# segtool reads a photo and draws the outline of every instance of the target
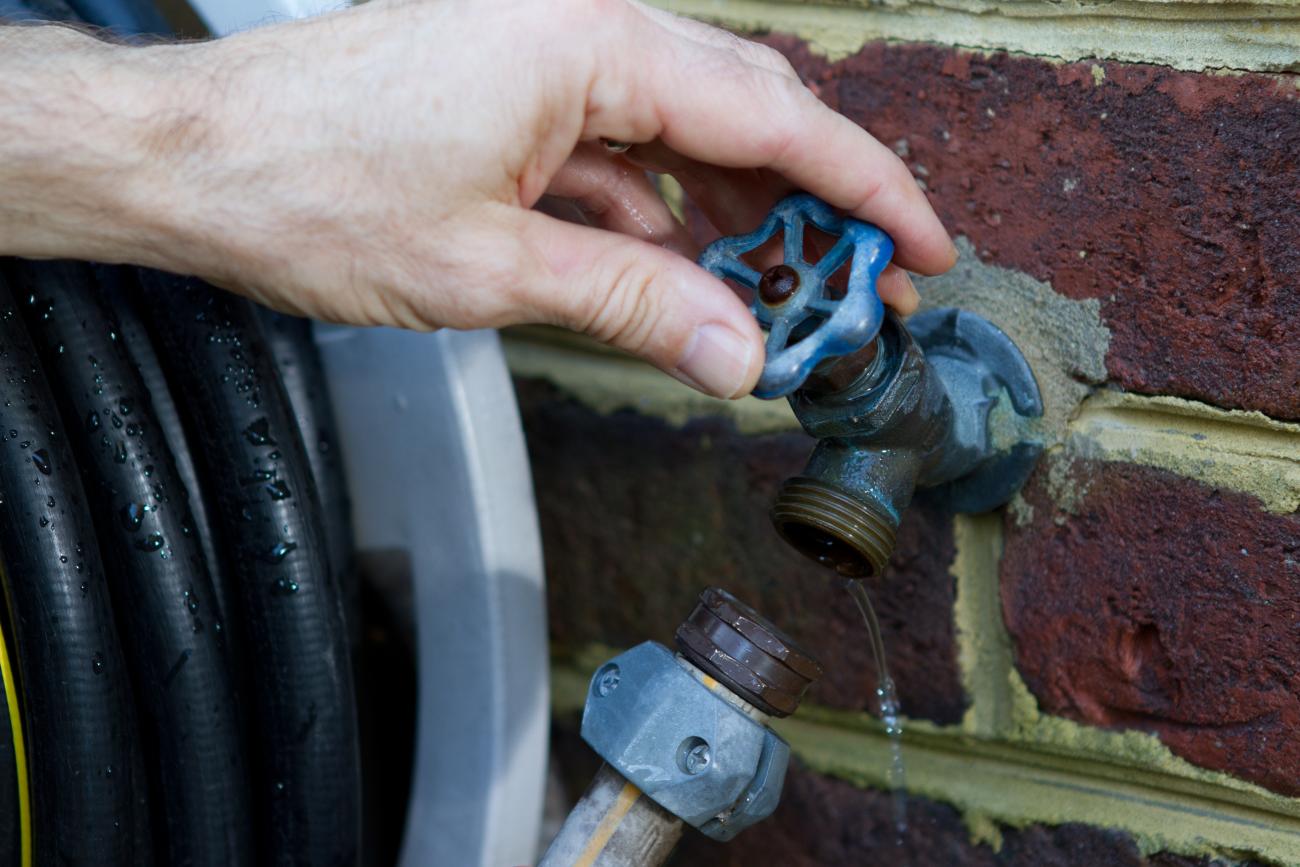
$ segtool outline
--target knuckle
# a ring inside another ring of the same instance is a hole
[[[597,339],[635,352],[648,344],[658,318],[658,305],[653,291],[654,273],[635,262],[626,262],[610,273],[608,279],[603,280],[599,286],[597,303],[593,305],[591,318],[583,330]]]
[[[771,69],[781,75],[798,81],[798,74],[786,56],[779,51],[765,44],[744,40],[739,40],[746,45],[755,63]]]

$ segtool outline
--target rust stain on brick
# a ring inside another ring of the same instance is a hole
[[[1300,743],[1293,735],[1300,723],[1296,662],[1300,647],[1300,515],[1267,514],[1254,497],[1219,490],[1154,469],[1125,464],[1055,458],[1038,471],[1023,495],[1034,511],[1028,526],[1019,529],[1009,520],[1001,572],[1004,615],[1015,644],[1018,667],[1044,710],[1094,725],[1139,729],[1155,733],[1177,754],[1202,767],[1228,772],[1286,795],[1300,795]],[[1050,489],[1068,476],[1077,498],[1063,511]]]
[[[1105,364],[1111,381],[1140,393],[1168,393],[1231,408],[1255,409],[1281,419],[1300,419],[1300,293],[1294,284],[1300,269],[1300,210],[1295,196],[1300,187],[1300,113],[1295,76],[1197,74],[1140,64],[1082,62],[1065,64],[999,53],[986,55],[935,46],[872,43],[837,63],[817,56],[794,37],[776,35],[766,40],[786,53],[822,98],[888,143],[905,142],[906,162],[920,179],[950,231],[970,238],[981,260],[1029,274],[1070,299],[1097,299],[1111,338]]]

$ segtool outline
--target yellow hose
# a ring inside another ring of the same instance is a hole
[[[17,691],[2,624],[0,624],[0,679],[3,683],[12,734],[18,790],[21,860],[21,867],[32,867],[32,824],[28,785],[28,775],[22,724]]]

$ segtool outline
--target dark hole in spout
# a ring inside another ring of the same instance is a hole
[[[803,554],[845,577],[858,578],[870,577],[875,573],[871,563],[853,547],[844,541],[819,528],[795,523],[785,523],[778,528],[786,541]]]
[[[846,577],[862,578],[880,575],[886,567],[894,546],[896,525],[890,515],[874,503],[850,494],[838,485],[816,478],[804,476],[789,479],[780,487],[770,516],[778,533],[799,552]]]

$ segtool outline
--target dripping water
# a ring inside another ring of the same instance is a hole
[[[902,751],[902,728],[899,704],[895,685],[888,671],[881,629],[868,595],[860,580],[845,579],[843,583],[862,615],[869,639],[870,648],[877,667],[877,690],[878,712],[889,740],[890,748],[890,765],[887,771],[887,781],[893,797],[895,826],[898,845],[902,846],[907,830],[905,769]]]

